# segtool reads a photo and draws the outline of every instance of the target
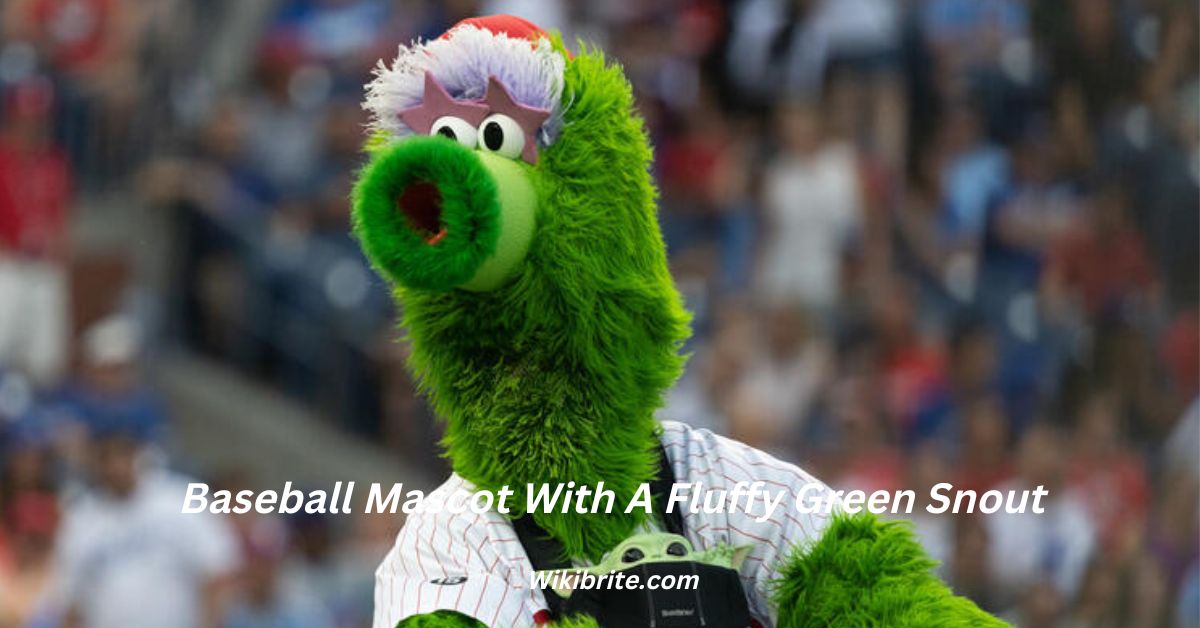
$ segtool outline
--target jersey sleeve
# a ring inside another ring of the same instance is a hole
[[[414,514],[409,516],[394,545],[376,571],[375,604],[373,628],[394,628],[403,618],[444,609],[456,611],[477,619],[488,626],[530,626],[541,594],[529,589],[529,568],[512,551],[502,551],[501,544],[516,542],[515,533],[497,514]]]
[[[807,547],[819,539],[831,517],[824,509],[809,509],[817,512],[800,512],[797,508],[797,495],[803,495],[806,504],[818,500],[836,500],[829,487],[796,466],[779,460],[757,449],[702,429],[694,429],[680,423],[663,422],[663,442],[675,473],[675,483],[700,483],[701,499],[706,491],[733,490],[741,482],[745,487],[754,485],[779,502],[770,513],[761,496],[749,504],[744,501],[730,512],[716,513],[684,511],[685,530],[693,544],[705,548],[724,543],[734,546],[752,545],[753,549],[740,567],[740,574],[752,614],[764,625],[775,625],[777,610],[769,603],[771,582],[780,577],[779,570],[796,547]]]

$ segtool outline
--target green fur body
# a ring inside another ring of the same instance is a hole
[[[437,261],[443,268],[420,267],[422,251],[394,210],[395,177],[415,175],[394,172],[397,146],[373,138],[372,159],[355,189],[355,230],[376,267],[399,284],[395,291],[411,351],[410,365],[438,415],[447,422],[443,444],[456,472],[480,489],[495,490],[506,484],[516,492],[514,504],[525,504],[525,485],[568,481],[594,486],[601,482],[616,494],[616,503],[628,503],[641,483],[652,480],[657,468],[658,429],[653,414],[685,365],[680,347],[689,334],[689,317],[670,277],[655,212],[655,193],[648,171],[651,153],[641,119],[634,113],[630,86],[617,66],[607,65],[599,51],[585,49],[567,63],[564,78],[564,123],[558,141],[541,151],[536,166],[519,163],[537,195],[536,228],[523,262],[504,286],[486,292],[441,288],[448,275],[456,285],[468,280],[477,261],[495,252],[498,219],[493,208],[475,207],[483,219],[477,224],[451,225],[446,241],[461,255]],[[774,594],[781,626],[1002,626],[950,591],[931,574],[932,565],[906,527],[865,516],[836,519],[815,546],[797,549],[787,560]],[[567,555],[596,561],[644,524],[642,510],[623,515],[618,508],[613,515],[534,513],[535,522],[561,543]],[[404,167],[454,170],[466,178],[480,176],[476,168],[450,163],[467,151],[441,138],[410,138],[398,143],[425,142],[436,157]],[[473,628],[484,624],[454,611],[440,611],[401,620],[401,628]],[[572,628],[596,627],[591,617],[567,617],[555,625]],[[444,202],[466,204],[479,201],[442,189]],[[474,228],[476,238],[451,242]]]

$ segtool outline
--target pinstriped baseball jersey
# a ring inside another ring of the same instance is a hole
[[[393,628],[403,618],[440,609],[454,609],[494,627],[533,627],[534,615],[547,608],[542,591],[531,588],[532,567],[508,519],[496,512],[459,514],[443,512],[412,514],[376,572],[374,628]],[[753,617],[764,626],[774,626],[776,612],[769,603],[768,587],[790,548],[817,540],[829,519],[826,513],[798,514],[793,497],[807,484],[818,485],[818,490],[809,487],[807,497],[826,497],[830,490],[804,471],[741,443],[677,422],[662,422],[662,441],[678,483],[701,483],[703,490],[732,490],[738,482],[764,482],[768,491],[787,491],[770,518],[761,499],[744,508],[716,514],[684,510],[684,528],[692,546],[701,551],[722,543],[755,546],[739,570]],[[434,492],[474,491],[471,485],[455,474]]]

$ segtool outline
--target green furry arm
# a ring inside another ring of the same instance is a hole
[[[402,620],[397,624],[396,628],[485,628],[485,624],[464,614],[451,610],[438,610],[431,613],[422,614],[408,617]]]
[[[1008,625],[981,610],[967,598],[957,596],[930,571],[937,563],[927,556],[906,522],[880,520],[872,515],[862,514],[853,516],[837,515],[817,543],[808,548],[798,548],[784,563],[780,579],[774,582],[773,598],[779,612],[778,627],[785,628],[834,626],[945,627],[1002,627]]]

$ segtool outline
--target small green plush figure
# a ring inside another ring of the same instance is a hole
[[[581,568],[541,571],[539,575],[548,580],[554,578],[553,590],[563,598],[569,598],[575,587],[567,585],[576,581],[570,579],[586,573],[597,577],[633,569],[650,563],[690,561],[737,571],[754,546],[749,545],[736,547],[720,544],[702,551],[694,551],[686,537],[669,533],[645,533],[631,537],[612,550],[596,565]]]
[[[375,628],[498,626],[632,626],[605,618],[644,603],[646,627],[713,625],[701,617],[739,617],[734,626],[993,626],[1002,624],[952,592],[931,573],[932,564],[905,525],[864,516],[797,512],[790,501],[770,512],[760,497],[765,489],[829,491],[799,468],[732,440],[653,416],[685,365],[679,349],[689,334],[689,318],[670,276],[657,222],[647,137],[623,72],[593,48],[570,54],[560,39],[517,17],[493,16],[466,20],[435,40],[403,47],[392,65],[380,65],[366,92],[371,116],[370,158],[353,191],[355,233],[376,269],[393,284],[411,351],[410,366],[447,430],[442,444],[455,472],[437,492],[513,489],[516,512],[414,512],[376,573]],[[686,570],[709,574],[682,603],[648,594],[612,598],[597,589],[565,595],[535,585],[535,570],[595,566],[648,539],[681,541],[690,559],[635,561],[629,568]],[[624,508],[646,483],[667,480],[719,490],[745,507],[717,514]],[[598,514],[565,507],[523,513],[530,487],[566,482],[610,495],[616,506]]]

